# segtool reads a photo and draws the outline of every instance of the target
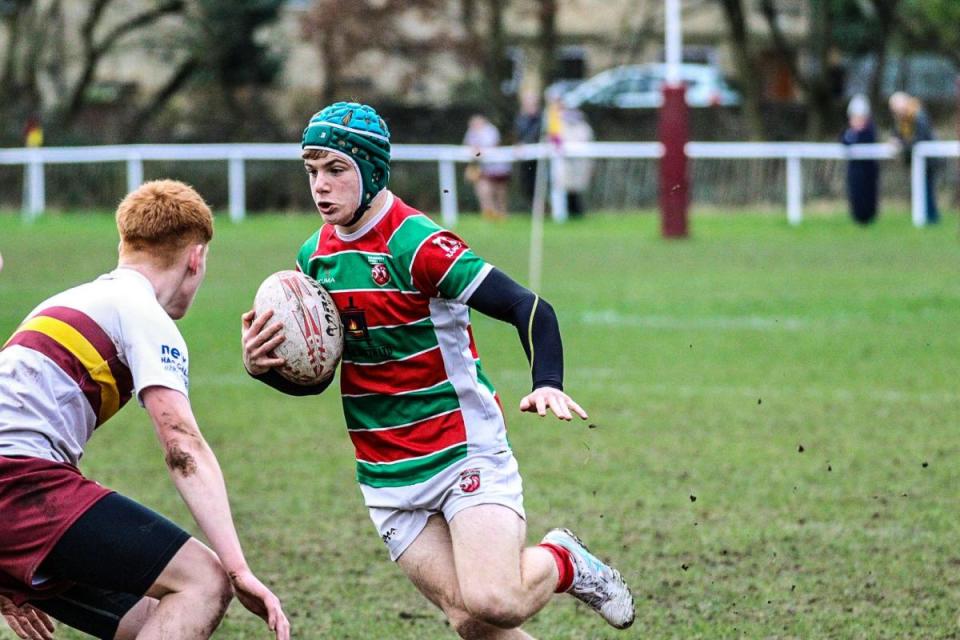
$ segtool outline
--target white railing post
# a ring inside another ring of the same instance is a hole
[[[26,192],[27,196],[24,206],[24,218],[29,221],[34,220],[40,216],[45,208],[45,180],[43,159],[39,152],[35,150],[31,155],[26,166]]]
[[[915,148],[913,152],[911,164],[911,206],[912,222],[915,227],[922,227],[926,225],[926,185],[925,174],[927,160],[920,148]]]
[[[135,152],[131,152],[127,159],[127,171],[126,175],[127,189],[128,193],[137,189],[144,181],[144,173],[142,156]]]
[[[245,198],[245,169],[244,158],[239,155],[234,155],[229,158],[229,173],[228,177],[229,185],[229,214],[231,222],[238,222],[244,220],[246,207]]]
[[[803,215],[803,184],[801,160],[800,156],[791,155],[786,158],[787,218],[791,225],[797,225],[801,223]]]
[[[454,161],[447,159],[441,159],[439,163],[440,198],[442,219],[445,226],[452,227],[457,224],[458,216],[457,200],[456,169]]]
[[[565,164],[563,156],[563,151],[555,146],[551,149],[550,160],[550,175],[551,179],[550,188],[550,194],[551,216],[555,222],[566,222],[568,215],[565,187]]]

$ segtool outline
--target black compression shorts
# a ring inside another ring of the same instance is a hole
[[[29,603],[65,624],[99,638],[111,639],[115,636],[120,620],[139,601],[190,536],[171,521],[134,501],[114,492],[97,502],[68,529],[41,565],[37,573],[41,576],[53,576],[76,582],[75,586],[51,599],[36,600]]]

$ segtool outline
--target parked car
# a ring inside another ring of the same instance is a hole
[[[899,89],[919,98],[928,105],[936,105],[944,107],[953,107],[956,103],[956,79],[960,68],[952,61],[943,56],[928,54],[911,54],[907,56],[889,56],[885,64],[880,94],[888,96]],[[847,65],[846,82],[844,96],[848,99],[859,93],[869,94],[871,82],[876,72],[876,58],[872,54],[851,60]]]
[[[608,69],[583,82],[563,95],[564,103],[575,108],[590,105],[607,106],[621,108],[658,108],[662,103],[662,91],[666,76],[667,65],[662,63],[653,63],[638,65],[626,65]],[[681,81],[686,85],[686,102],[690,107],[735,106],[740,104],[740,95],[726,83],[719,69],[713,66],[698,64],[680,64],[679,69]]]

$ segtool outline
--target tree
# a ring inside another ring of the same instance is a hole
[[[126,38],[150,28],[162,17],[181,12],[184,7],[183,0],[157,0],[132,13],[125,7],[119,12],[110,12],[112,0],[92,0],[74,32],[69,30],[73,25],[64,15],[64,8],[60,0],[4,0],[0,5],[0,23],[7,36],[0,77],[0,91],[6,96],[17,96],[13,101],[4,101],[0,111],[5,120],[19,121],[24,113],[37,114],[42,112],[48,121],[56,122],[58,133],[68,131],[89,103],[90,89],[96,79],[100,64]],[[41,90],[46,85],[54,88],[49,91]]]
[[[5,136],[13,141],[20,132],[18,127],[29,118],[39,115],[43,108],[40,86],[44,52],[51,56],[59,51],[55,39],[51,47],[52,27],[63,23],[59,20],[60,2],[52,2],[45,6],[31,0],[3,0],[0,4],[0,28],[4,32],[6,45],[0,60],[0,94],[5,98],[0,104],[0,116],[5,124]]]
[[[488,24],[486,35],[487,46],[485,50],[483,64],[486,94],[491,113],[490,117],[502,130],[510,121],[510,117],[514,110],[513,100],[502,89],[509,78],[510,70],[510,64],[506,55],[506,39],[503,16],[505,8],[506,0],[487,0]]]
[[[321,101],[331,102],[341,97],[347,81],[356,77],[372,75],[373,71],[360,66],[366,53],[378,53],[394,61],[415,61],[420,64],[412,65],[407,80],[411,83],[429,64],[429,56],[439,51],[457,50],[457,41],[446,28],[423,29],[418,33],[411,32],[407,19],[414,18],[417,25],[437,25],[447,23],[442,18],[448,4],[442,0],[354,0],[350,2],[339,0],[315,0],[302,22],[304,34],[317,48],[322,66]],[[464,8],[473,9],[473,2],[468,2]]]
[[[105,25],[103,19],[113,0],[93,0],[88,13],[80,29],[80,52],[81,66],[79,76],[72,85],[64,102],[59,105],[61,126],[68,128],[74,123],[86,104],[89,96],[89,88],[95,79],[98,68],[104,57],[113,50],[124,37],[141,30],[149,28],[166,15],[180,13],[184,10],[185,5],[183,0],[161,0],[109,26]]]
[[[911,49],[935,52],[949,59],[960,69],[960,31],[957,27],[960,22],[960,4],[953,0],[903,0],[899,4],[890,0],[890,4],[900,9],[897,22],[900,32]]]
[[[837,97],[832,90],[832,75],[834,63],[831,59],[832,27],[836,0],[809,0],[809,27],[806,47],[812,61],[806,74],[801,70],[800,61],[801,49],[790,43],[781,30],[778,10],[773,0],[761,0],[760,7],[770,32],[773,44],[779,55],[786,63],[794,80],[806,96],[808,117],[807,138],[818,139],[835,128],[830,126],[834,109],[834,102]]]
[[[756,67],[745,16],[742,0],[718,0],[723,8],[731,38],[738,79],[743,95],[743,114],[749,138],[757,140],[764,138],[763,120],[760,108],[761,96],[760,79],[755,71]]]
[[[871,104],[878,105],[882,98],[882,83],[887,63],[888,52],[895,33],[895,26],[897,19],[897,6],[901,0],[845,0],[836,3],[832,35],[833,39],[848,57],[870,56],[874,60],[868,85],[868,96]]]
[[[557,31],[556,26],[558,6],[556,0],[537,0],[538,8],[538,45],[540,58],[539,75],[540,87],[546,87],[557,78],[556,52],[557,48]]]
[[[118,129],[127,129],[119,137],[134,141],[176,94],[188,88],[192,80],[205,80],[204,86],[220,87],[235,108],[241,104],[235,94],[244,87],[269,85],[279,70],[280,64],[256,38],[256,31],[275,18],[283,0],[143,0],[135,4],[118,0],[91,0],[86,3],[64,3],[60,0],[0,0],[0,27],[6,35],[0,66],[0,93],[17,98],[3,101],[0,109],[5,122],[22,122],[26,115],[42,112],[54,139],[74,137],[81,118],[92,106],[96,95],[93,89],[102,81],[104,64],[126,54],[138,53],[160,61],[156,68],[165,71],[165,77],[153,93],[129,95],[121,107]],[[261,112],[256,96],[242,103]]]
[[[262,89],[271,87],[281,70],[282,60],[266,45],[257,39],[259,31],[276,20],[284,0],[193,0],[186,10],[189,19],[176,36],[173,47],[167,54],[175,61],[165,83],[146,100],[132,118],[125,137],[130,141],[138,139],[145,128],[164,108],[174,96],[192,87],[195,94],[211,94],[218,104],[210,108],[201,95],[195,95],[201,111],[196,115],[218,139],[243,138],[267,133],[278,138],[281,134],[271,115],[271,106],[264,98]]]
[[[808,29],[805,37],[798,41],[790,40],[783,30],[779,3],[775,0],[758,0],[756,5],[766,24],[770,45],[779,59],[783,60],[794,83],[801,91],[807,114],[807,138],[814,139],[832,137],[839,125],[844,89],[842,58],[872,55],[876,61],[869,84],[872,104],[879,104],[881,82],[889,48],[903,19],[898,10],[901,0],[807,0]],[[755,53],[747,27],[742,0],[718,0],[723,6],[733,41],[734,55],[744,93],[744,116],[752,136],[761,130],[762,122],[758,122],[761,99],[759,82],[754,65]],[[927,0],[902,0],[917,7],[929,7]],[[953,6],[950,0],[932,0],[947,7]]]

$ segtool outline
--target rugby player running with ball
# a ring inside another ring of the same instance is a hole
[[[588,414],[562,390],[563,360],[557,318],[549,304],[473,253],[463,241],[387,190],[390,172],[390,134],[385,123],[371,106],[339,102],[313,115],[302,137],[302,154],[311,192],[324,225],[304,243],[297,257],[297,267],[331,292],[343,319],[345,341],[340,383],[344,415],[356,453],[356,473],[369,513],[390,554],[418,589],[444,613],[462,638],[518,639],[531,637],[518,627],[545,606],[554,592],[566,592],[585,602],[616,628],[627,628],[634,620],[634,599],[619,573],[596,557],[567,529],[553,529],[535,546],[525,547],[526,528],[521,477],[507,438],[500,400],[482,368],[472,336],[469,309],[515,325],[531,366],[534,390],[521,400],[519,409],[568,420]],[[243,361],[250,375],[293,396],[321,393],[331,381],[308,388],[286,382],[274,368],[284,362],[271,351],[283,341],[280,322],[271,322],[269,312],[255,318],[252,310],[242,317]]]

